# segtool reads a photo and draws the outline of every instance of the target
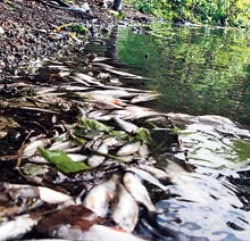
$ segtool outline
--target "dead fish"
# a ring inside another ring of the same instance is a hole
[[[107,89],[109,90],[97,90],[86,92],[85,94],[89,95],[98,96],[105,96],[115,98],[115,99],[120,98],[126,98],[133,97],[137,94],[135,93],[131,93],[125,90],[113,90]]]
[[[110,138],[105,138],[107,139],[103,140],[103,144],[104,142],[107,146],[111,147],[116,146],[121,144],[121,141],[118,141],[117,138],[113,137],[108,137]]]
[[[132,232],[134,229],[138,221],[139,209],[138,205],[132,197],[127,191],[124,187],[124,186],[120,184],[119,187],[118,198],[117,202],[113,205],[112,216],[113,220],[119,225],[119,227],[128,232]]]
[[[63,150],[68,149],[72,147],[73,145],[74,147],[75,142],[74,145],[72,141],[63,141],[65,142],[59,141],[57,141],[53,143],[48,149],[49,150],[60,150],[65,151]]]
[[[111,241],[147,241],[130,233],[124,232],[122,232],[111,227],[107,227],[102,225],[98,225],[96,224],[92,226],[88,231],[84,232],[83,239],[81,240],[86,241],[102,241],[106,240]]]
[[[249,130],[245,129],[240,129],[240,128],[225,124],[223,125],[219,125],[214,127],[214,129],[220,133],[227,135],[230,135],[239,139],[240,137],[244,138],[248,138],[250,137],[250,133]]]
[[[147,190],[138,177],[133,174],[133,173],[128,172],[124,175],[123,180],[124,184],[126,188],[131,194],[135,200],[143,205],[151,212],[155,212],[156,210],[156,209],[150,198],[149,194]]]
[[[114,198],[117,184],[118,184],[119,178],[118,176],[114,174],[111,179],[103,183],[93,187],[89,192],[85,198],[83,204],[85,207],[91,210],[101,217],[105,217],[107,215],[109,207],[110,201]]]
[[[122,106],[125,106],[125,102],[122,100],[118,98],[115,98],[109,95],[100,94],[90,93],[91,92],[85,93],[79,92],[75,92],[75,94],[82,98],[84,98],[88,100],[89,101],[94,101],[99,103],[104,104],[110,107],[115,108]]]
[[[78,154],[67,154],[70,159],[75,162],[82,162],[86,160],[87,160],[88,157],[86,155]]]
[[[157,168],[153,166],[145,165],[141,164],[143,165],[141,165],[138,167],[150,173],[156,177],[158,179],[165,179],[165,178],[169,179],[169,177],[168,173],[161,169]]]
[[[153,176],[147,172],[139,169],[135,167],[131,167],[127,168],[127,170],[132,172],[138,176],[142,179],[156,186],[162,190],[165,191],[167,190],[167,187],[160,183],[158,179],[157,179]]]
[[[139,127],[130,122],[123,120],[118,117],[114,117],[113,119],[114,119],[117,124],[118,124],[121,129],[129,133],[135,133],[136,131]]]
[[[135,143],[131,143],[127,144],[120,148],[116,154],[118,156],[128,156],[132,154],[133,154],[138,151],[141,145],[140,142],[133,142]]]
[[[102,164],[106,157],[102,155],[94,154],[93,156],[92,154],[88,160],[88,163],[90,167],[94,168],[100,165],[101,164]],[[108,152],[108,147],[104,142],[97,150],[97,152],[105,154],[109,153]]]
[[[111,112],[110,115],[117,116],[124,119],[129,119],[133,120],[143,118],[157,116],[163,116],[166,114],[158,112],[148,108],[136,106],[127,106],[125,109],[121,110],[116,110]]]
[[[51,65],[47,66],[48,68],[53,69],[57,69],[61,71],[68,72],[70,71],[69,68],[65,67],[67,66],[59,65]]]
[[[72,83],[72,85],[66,85],[60,86],[59,90],[74,91],[85,91],[90,90],[91,87],[76,86],[75,87]]]
[[[135,97],[131,100],[131,103],[136,104],[134,103],[144,102],[156,99],[160,96],[158,93],[141,93]]]
[[[26,147],[24,149],[23,153],[23,157],[26,158],[33,156],[37,151],[37,148],[40,147],[45,147],[46,144],[49,144],[50,140],[48,139],[45,139],[41,140],[37,140],[30,143],[26,145]]]
[[[103,57],[96,57],[91,61],[96,62],[100,62],[105,61],[111,58]]]
[[[66,202],[70,201],[74,202],[72,197],[68,195],[51,189],[46,187],[38,186],[16,184],[12,184],[6,183],[5,186],[6,190],[14,195],[19,196],[19,197],[39,199],[44,202],[51,204],[65,203]]]
[[[74,73],[74,75],[82,80],[87,82],[91,84],[98,85],[102,85],[98,80],[86,74],[80,73]]]
[[[121,76],[133,78],[138,79],[144,79],[140,76],[136,75],[121,71],[117,70],[112,66],[106,64],[100,63],[95,63],[97,62],[93,63],[93,66],[97,66],[102,68],[106,71],[110,73],[111,73]]]
[[[38,187],[37,187],[39,191],[40,199],[45,202],[51,204],[67,203],[65,202],[69,203],[67,204],[72,203],[70,204],[74,203],[73,198],[70,196],[61,192],[56,191],[46,187],[40,187],[42,186]]]
[[[227,118],[222,116],[212,115],[206,115],[202,116],[198,116],[193,118],[198,121],[200,123],[211,125],[221,125],[225,124],[233,126],[235,126],[235,125],[231,120]]]
[[[62,78],[70,75],[70,72],[68,72],[64,70],[62,71],[61,71],[57,74]]]
[[[49,239],[25,239],[21,241],[71,241],[73,240],[65,239],[56,239],[53,238]]]
[[[88,82],[84,81],[80,78],[75,76],[70,76],[67,78],[69,78],[74,81],[78,83],[85,85],[83,86],[88,86],[89,88],[90,84]]]
[[[144,157],[144,158],[149,156],[150,152],[149,148],[148,147],[144,142],[140,147],[138,151],[140,157]]]
[[[10,221],[3,221],[0,225],[0,240],[3,241],[15,239],[20,238],[25,234],[32,230],[33,227],[37,224],[38,220],[34,218],[33,219],[30,215],[26,214],[27,215],[24,215],[16,217]]]
[[[95,110],[93,111],[92,111],[87,114],[88,118],[93,118],[97,120],[101,118],[103,118],[103,116],[106,117],[104,116],[110,112],[107,110]]]
[[[133,161],[134,157],[135,156],[122,156],[122,158],[121,158],[125,163],[129,163]]]

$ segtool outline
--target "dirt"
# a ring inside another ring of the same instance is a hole
[[[130,7],[125,6],[123,9],[124,19],[120,20],[111,13],[109,9],[104,9],[99,0],[89,0],[88,3],[91,10],[91,14],[74,11],[64,10],[54,8],[42,3],[38,0],[34,1],[30,0],[18,0],[6,1],[0,0],[0,80],[6,80],[6,75],[11,74],[16,74],[16,66],[26,65],[32,60],[52,56],[59,52],[63,55],[65,50],[69,44],[69,37],[55,33],[56,27],[70,23],[80,23],[89,28],[88,35],[98,35],[109,30],[110,25],[115,25],[126,22],[126,23],[143,22],[149,21],[152,17],[148,15],[141,13]],[[71,41],[70,45],[78,44],[77,48],[79,47],[79,43]],[[78,1],[79,5],[82,1]]]

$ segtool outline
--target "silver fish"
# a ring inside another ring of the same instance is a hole
[[[88,82],[84,81],[80,78],[75,76],[71,76],[67,77],[74,81],[78,83],[83,84],[85,86],[90,86],[90,84]]]
[[[91,84],[98,85],[102,85],[98,80],[88,75],[81,73],[74,73],[74,75],[82,80],[87,82]]]
[[[110,201],[114,198],[117,184],[118,184],[119,178],[117,175],[113,175],[111,179],[103,183],[93,187],[87,195],[84,200],[83,205],[87,208],[91,210],[101,217],[105,217],[107,215],[109,207]]]
[[[147,172],[143,170],[139,169],[135,167],[131,167],[127,168],[128,171],[132,171],[134,173],[142,179],[156,186],[164,191],[168,190],[167,189],[167,187],[162,184],[153,176]]]
[[[112,213],[112,217],[115,222],[119,225],[119,227],[128,232],[132,232],[134,229],[138,221],[139,209],[138,205],[132,197],[127,191],[124,187],[124,186],[120,184],[119,186],[118,199],[116,203],[114,204]]]
[[[140,142],[135,142],[133,143],[129,143],[120,148],[116,154],[118,156],[128,156],[132,154],[133,154],[138,151],[141,145]]]
[[[159,95],[158,93],[141,93],[135,97],[131,100],[131,103],[136,104],[134,103],[144,102],[156,99],[160,96]]]
[[[140,157],[144,157],[144,158],[149,156],[150,152],[149,148],[148,147],[144,142],[140,147],[138,151]]]
[[[56,191],[46,187],[40,187],[42,186],[38,187],[37,187],[39,191],[40,199],[45,202],[51,204],[57,204],[61,203],[74,204],[73,198],[70,196],[64,193]]]
[[[82,162],[86,160],[87,160],[88,157],[86,155],[78,154],[67,154],[70,159],[75,162]]]
[[[136,106],[127,106],[125,109],[121,110],[116,110],[110,113],[112,114],[109,115],[117,116],[121,117],[119,118],[135,120],[136,119],[150,117],[159,116],[163,116],[166,114],[158,112],[148,108]]]
[[[36,154],[38,146],[39,147],[45,147],[45,145],[50,143],[50,140],[48,139],[45,139],[41,140],[36,140],[27,144],[23,152],[23,157],[26,158],[33,156],[35,154]]]
[[[123,180],[124,184],[126,188],[131,194],[137,202],[138,202],[145,206],[148,210],[149,211],[155,212],[156,210],[155,206],[154,205],[151,200],[151,199],[147,190],[138,177],[137,177],[133,174],[129,172],[128,172],[124,175]]]
[[[103,225],[99,225],[95,224],[89,230],[85,232],[82,240],[90,241],[101,241],[105,240],[112,241],[146,241],[145,239],[138,237],[130,233],[124,232],[122,232],[111,227],[108,227]]]
[[[56,204],[68,202],[74,203],[73,198],[70,196],[61,192],[56,191],[52,189],[46,187],[38,186],[27,185],[15,184],[6,183],[5,186],[6,190],[10,193],[14,193],[12,194],[15,195],[26,198],[40,199],[42,201],[51,204]]]
[[[57,239],[51,238],[52,239],[46,238],[48,239],[26,239],[21,241],[72,241],[68,239],[59,239],[55,238]]]
[[[145,165],[141,164],[143,165],[141,165],[138,167],[150,173],[156,177],[158,179],[167,179],[165,178],[169,179],[169,177],[168,173],[161,169],[157,168],[153,166]]]
[[[11,240],[22,237],[23,235],[27,233],[37,224],[38,220],[34,219],[36,218],[31,218],[30,215],[26,214],[28,215],[24,215],[16,217],[10,221],[2,222],[0,225],[0,240],[2,241]]]
[[[101,164],[102,164],[106,157],[101,155],[95,154],[93,154],[93,156],[92,154],[88,160],[88,163],[90,167],[94,168],[100,165]],[[108,146],[104,143],[96,150],[101,153],[106,154],[108,153]]]
[[[63,141],[65,142],[59,141],[57,141],[55,142],[50,146],[49,150],[60,150],[65,151],[63,150],[68,149],[74,146],[76,144],[71,141]]]
[[[129,133],[135,133],[138,128],[139,127],[130,122],[123,120],[118,117],[114,117],[113,119],[114,119],[116,123],[120,126],[120,128]]]

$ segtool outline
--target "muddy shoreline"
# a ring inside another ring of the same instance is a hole
[[[4,2],[0,1],[0,68],[0,80],[6,79],[5,76],[7,73],[16,74],[16,66],[26,65],[31,61],[40,58],[70,55],[82,47],[84,47],[84,41],[80,43],[64,34],[56,33],[56,28],[65,24],[74,23],[78,23],[84,26],[88,29],[87,36],[97,36],[108,31],[110,27],[119,24],[120,20],[108,9],[101,7],[99,1],[87,1],[91,10],[91,14],[74,11],[56,9],[49,6],[45,5],[38,1],[15,0],[10,2]],[[141,13],[129,7],[124,7],[124,14],[125,18],[122,21],[127,23],[132,22],[134,23],[147,22],[153,17]],[[66,49],[70,47],[74,48],[71,53]]]

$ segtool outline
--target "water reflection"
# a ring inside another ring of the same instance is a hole
[[[234,30],[229,31],[201,28],[175,28],[164,25],[152,26],[153,31],[149,34],[138,34],[138,29],[140,33],[145,33],[144,29],[140,29],[119,28],[116,33],[116,28],[107,38],[108,44],[113,39],[117,44],[116,53],[113,49],[107,53],[115,53],[115,58],[119,58],[119,63],[127,65],[131,72],[151,78],[145,83],[145,87],[159,91],[162,96],[156,107],[166,112],[172,111],[179,112],[183,112],[196,115],[209,114],[216,114],[228,117],[246,124],[250,123],[250,77],[249,66],[250,58],[249,37],[248,33]],[[95,46],[91,44],[88,48],[95,49],[100,53],[108,52],[102,46]]]
[[[144,29],[136,28],[132,29],[124,28],[115,29],[104,41],[104,43],[111,43],[111,50],[102,45],[97,45],[92,42],[88,47],[103,55],[111,57],[113,62],[122,64],[133,73],[150,78],[142,84],[144,88],[159,91],[162,95],[159,101],[153,103],[153,107],[166,112],[180,112],[195,115],[221,115],[249,126],[250,122],[250,59],[249,36],[246,32],[233,30],[229,31],[214,29],[175,28],[164,25],[152,26],[153,31],[149,34],[145,34]],[[139,225],[140,232],[150,236],[152,240],[169,241],[249,241],[250,219],[250,179],[249,175],[250,149],[249,137],[245,138],[233,132],[226,132],[212,125],[197,123],[184,123],[178,126],[184,147],[188,152],[189,161],[197,167],[195,173],[188,173],[175,165],[165,165],[165,161],[156,163],[169,173],[173,184],[169,186],[169,198],[158,199],[157,207],[165,211],[156,215],[144,214]],[[175,157],[183,160],[186,158],[183,152],[178,152]],[[142,87],[141,82],[133,84]]]

